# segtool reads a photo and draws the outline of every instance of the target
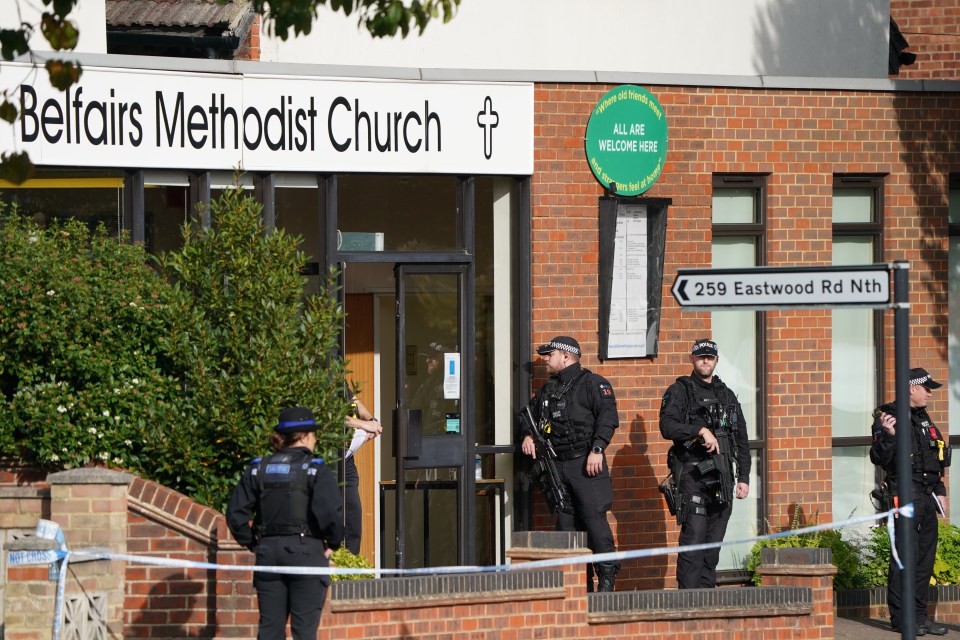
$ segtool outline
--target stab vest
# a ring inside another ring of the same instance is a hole
[[[951,462],[951,449],[940,431],[933,423],[925,409],[910,409],[911,428],[911,469],[914,481],[929,484],[926,480],[934,479],[939,482],[939,476]],[[885,470],[890,478],[892,483],[896,483],[896,457],[893,461]],[[896,415],[896,403],[881,405],[879,409],[888,414]]]
[[[563,385],[552,379],[543,390],[541,401],[541,418],[546,420],[545,430],[550,438],[555,450],[558,454],[581,449],[588,449],[594,435],[595,417],[590,407],[577,402],[577,392],[583,383],[592,374],[587,368],[581,368],[577,375]]]
[[[316,535],[311,531],[309,513],[312,490],[317,471],[323,460],[319,458],[312,458],[308,451],[283,451],[253,462],[257,466],[253,472],[257,477],[260,489],[258,497],[259,533],[261,537],[284,535]]]
[[[711,405],[715,405],[729,415],[730,422],[727,427],[728,435],[733,447],[738,446],[733,432],[738,428],[739,415],[736,397],[718,377],[714,377],[711,390],[705,389],[695,384],[689,375],[676,378],[685,388],[687,396],[687,409],[686,424],[693,424],[704,421],[703,412],[709,411]],[[676,448],[675,454],[682,462],[703,460],[710,457],[705,448],[699,443],[687,449],[678,443],[674,443]]]

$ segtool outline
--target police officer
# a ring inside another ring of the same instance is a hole
[[[362,533],[362,505],[359,490],[359,474],[354,455],[367,441],[374,439],[382,433],[382,426],[354,393],[352,397],[352,412],[346,418],[346,427],[353,429],[353,438],[345,454],[344,469],[343,498],[345,534],[344,546],[355,555],[359,555],[361,549]]]
[[[572,498],[574,514],[558,513],[557,531],[587,531],[588,545],[594,553],[607,553],[616,551],[606,513],[612,506],[612,483],[604,453],[619,423],[615,395],[609,381],[580,365],[581,349],[573,337],[559,336],[538,348],[537,353],[543,357],[550,378],[529,403],[534,420],[545,424],[544,430],[556,453],[558,471]],[[613,591],[620,564],[617,560],[593,564],[599,578],[597,591]],[[525,425],[521,430],[523,454],[536,458],[536,449],[529,425]],[[592,590],[592,579],[588,570],[588,590]]]
[[[282,411],[270,441],[276,453],[265,458],[256,458],[246,469],[234,491],[227,508],[227,524],[237,542],[255,553],[257,566],[326,567],[332,551],[340,546],[344,533],[339,491],[335,477],[321,459],[313,457],[317,426],[312,412],[308,408],[294,407]],[[326,575],[296,575],[258,571],[254,573],[254,585],[257,591],[260,618],[257,640],[284,640],[288,615],[294,640],[315,640],[329,579]]]
[[[915,635],[945,635],[948,629],[927,618],[928,588],[933,569],[938,538],[938,513],[945,513],[946,490],[942,479],[946,468],[950,463],[950,447],[925,410],[933,390],[942,386],[923,368],[914,368],[910,370],[909,395],[912,437],[912,499],[914,507],[913,525],[916,532],[913,537],[913,548],[909,550],[915,559]],[[894,496],[898,495],[896,451],[896,408],[892,402],[879,407],[874,413],[875,418],[872,426],[873,440],[870,451],[870,461],[882,468]],[[888,585],[887,596],[891,622],[894,631],[900,631],[901,594],[902,582],[901,572],[891,555],[888,570]],[[906,557],[906,551],[897,537],[897,550],[901,558]]]
[[[694,342],[690,357],[693,369],[690,375],[679,377],[663,395],[660,413],[660,430],[662,435],[674,443],[668,454],[668,463],[681,493],[683,520],[679,540],[680,546],[722,541],[732,512],[732,498],[745,499],[749,492],[749,476],[751,464],[746,426],[741,407],[735,395],[714,373],[719,360],[717,343],[705,338]],[[677,581],[680,589],[716,587],[716,569],[719,559],[719,547],[711,549],[679,553],[677,560]],[[736,476],[732,467],[735,458]],[[724,491],[725,484],[731,488]]]

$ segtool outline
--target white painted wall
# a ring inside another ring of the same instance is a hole
[[[759,75],[849,78],[887,78],[889,0],[462,0],[458,14],[451,23],[432,22],[422,37],[372,39],[356,20],[322,7],[310,36],[282,41],[265,33],[262,39],[262,60],[341,65],[459,69],[575,70],[711,75]]]
[[[106,35],[105,4],[104,0],[78,0],[76,7],[69,17],[79,29],[78,45],[74,51],[81,53],[106,53]],[[34,33],[30,43],[31,48],[45,58],[49,57],[45,52],[50,51],[50,46],[41,33],[39,26],[44,7],[42,0],[0,0],[0,28],[14,28],[25,22],[34,26]]]

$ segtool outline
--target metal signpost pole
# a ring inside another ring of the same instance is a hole
[[[904,261],[893,262],[894,274],[894,328],[896,423],[896,459],[898,483],[897,489],[899,506],[909,505],[913,499],[912,469],[911,460],[912,443],[909,389],[909,263]],[[912,552],[915,523],[912,513],[910,515],[900,514],[897,519],[896,534],[903,569],[901,573],[901,637],[906,640],[915,637],[916,624],[915,607],[915,558]]]

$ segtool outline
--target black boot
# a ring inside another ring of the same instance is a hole
[[[598,581],[597,592],[613,592],[615,585],[615,578],[619,568],[615,562],[603,562],[599,563],[595,563],[596,571],[598,575]]]
[[[586,563],[586,580],[587,592],[591,593],[595,591],[594,584],[594,575],[595,571],[593,563]]]

